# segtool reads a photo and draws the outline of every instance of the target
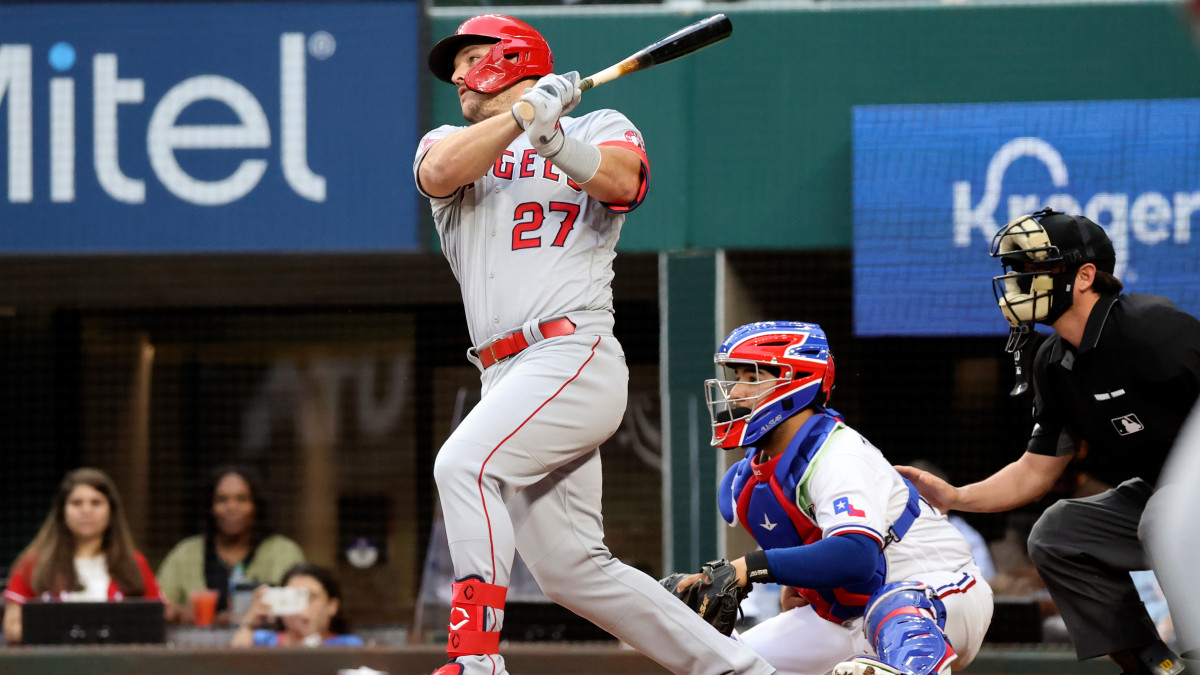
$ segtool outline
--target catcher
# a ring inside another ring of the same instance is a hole
[[[754,582],[776,582],[784,586],[783,612],[738,636],[784,675],[868,675],[945,673],[968,665],[978,652],[993,612],[992,593],[974,561],[968,544],[943,515],[927,504],[876,448],[826,406],[834,381],[834,364],[824,332],[816,323],[764,322],[738,327],[721,344],[714,360],[726,369],[727,379],[706,381],[714,447],[745,449],[745,457],[729,469],[719,487],[719,509],[726,522],[745,526],[762,548],[730,562],[710,562],[701,573],[666,579],[662,582],[719,629],[731,632],[737,605]]]

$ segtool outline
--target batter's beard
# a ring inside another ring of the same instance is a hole
[[[469,91],[460,100],[463,118],[472,125],[491,118],[501,114],[511,114],[511,108],[520,97],[510,94],[511,88],[490,95]]]
[[[471,99],[463,101],[462,108],[462,113],[463,117],[468,123],[474,124],[485,120],[494,115],[488,114],[485,111],[487,102]]]

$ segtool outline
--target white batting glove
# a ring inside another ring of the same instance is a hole
[[[582,92],[580,88],[581,77],[577,71],[573,71],[560,75],[551,75],[543,77],[534,85],[534,89],[540,89],[557,95],[562,103],[562,110],[561,115],[568,115],[580,102]]]
[[[515,120],[525,131],[535,149],[543,156],[553,156],[561,149],[564,137],[558,123],[559,118],[574,109],[581,99],[581,91],[578,86],[580,79],[578,72],[573,71],[563,75],[550,74],[541,78],[521,96],[521,100],[534,108],[534,120],[526,121],[519,113],[518,104],[514,105],[512,112]]]

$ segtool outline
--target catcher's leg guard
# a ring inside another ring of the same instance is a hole
[[[502,586],[484,583],[479,577],[471,576],[453,583],[447,652],[452,659],[461,656],[494,654],[499,652],[499,630],[488,630],[488,609],[503,610],[507,589]],[[456,664],[451,663],[436,671],[435,675],[460,675],[462,667],[458,666],[458,674],[452,669]],[[492,625],[496,624],[496,618],[493,614]]]
[[[895,673],[906,675],[930,675],[943,672],[955,658],[956,654],[944,635],[945,607],[926,585],[918,582],[903,581],[886,584],[872,596],[868,602],[863,624],[865,633],[876,651],[877,658],[859,656],[834,668],[835,675],[870,675],[874,672]]]

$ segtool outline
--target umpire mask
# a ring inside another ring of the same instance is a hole
[[[1002,313],[1010,325],[1010,333],[1006,348],[1009,353],[1018,350],[1028,339],[1035,323],[1053,325],[1073,304],[1073,285],[1079,267],[1085,263],[1094,263],[1099,270],[1111,273],[1115,266],[1115,251],[1104,230],[1090,220],[1081,216],[1070,216],[1047,208],[1033,214],[1019,217],[1000,229],[993,238],[990,255],[1001,259],[1005,273],[993,278],[993,290]]]

